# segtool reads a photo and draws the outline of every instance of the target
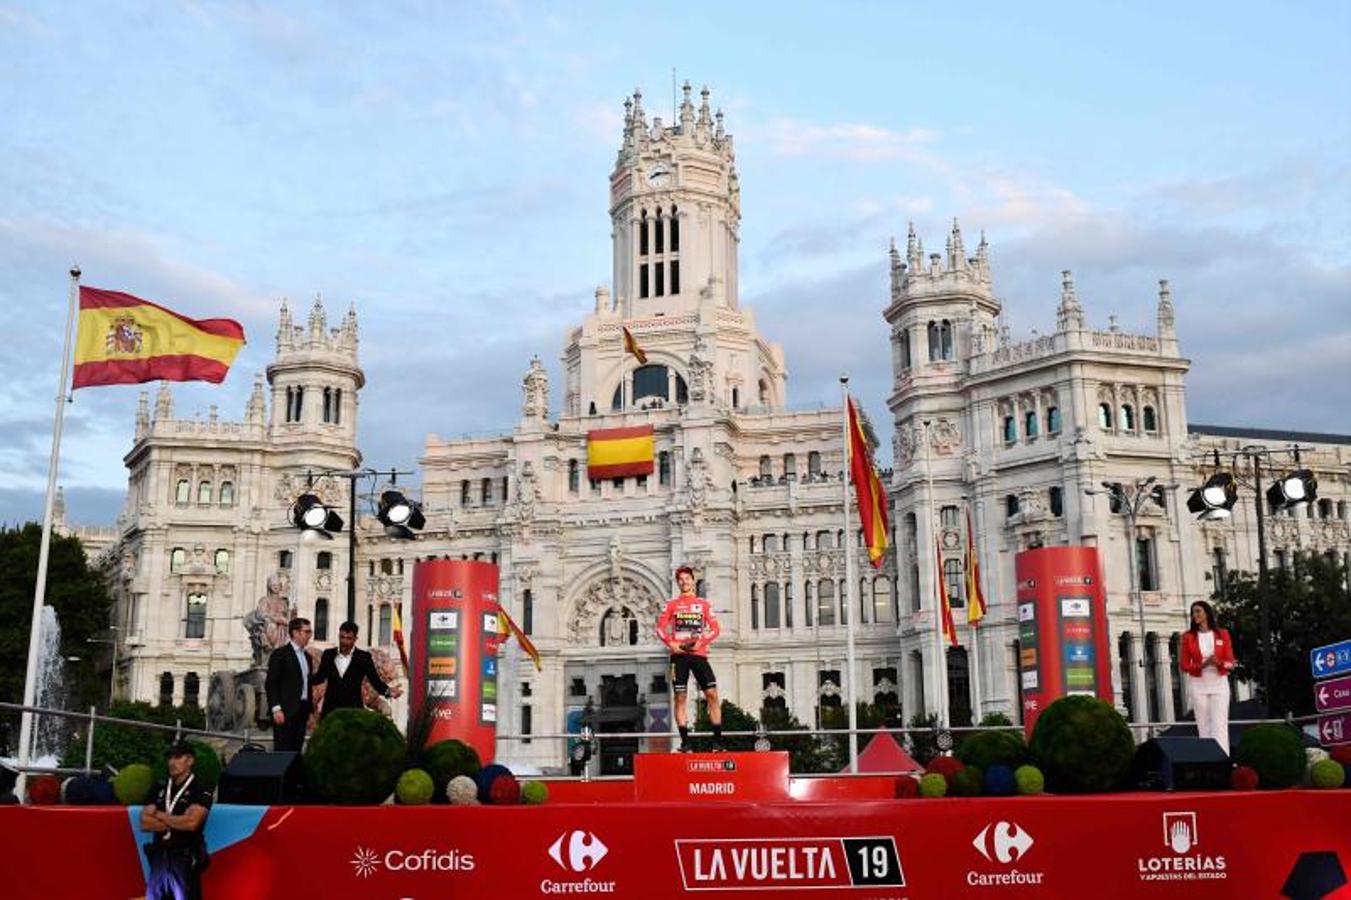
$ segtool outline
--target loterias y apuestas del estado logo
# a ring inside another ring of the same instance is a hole
[[[811,889],[833,887],[904,887],[905,880],[894,836],[869,836],[865,837],[834,837],[715,839],[677,839],[675,843],[684,887],[686,891],[767,888],[778,890]]]

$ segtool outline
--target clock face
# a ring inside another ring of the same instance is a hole
[[[652,187],[664,187],[668,185],[670,181],[670,174],[668,169],[664,166],[656,166],[649,171],[647,178],[648,184]]]

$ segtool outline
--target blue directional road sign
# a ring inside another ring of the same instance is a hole
[[[1341,642],[1320,647],[1311,652],[1311,667],[1314,678],[1319,679],[1343,674],[1351,672],[1351,639],[1341,641]]]

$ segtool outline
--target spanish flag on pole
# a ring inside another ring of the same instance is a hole
[[[888,527],[887,498],[873,461],[872,454],[851,396],[847,401],[848,428],[850,437],[850,468],[870,562],[876,568],[883,564],[888,545]]]
[[[623,327],[623,336],[624,348],[626,352],[634,356],[640,365],[645,365],[647,362],[647,357],[644,351],[639,345],[631,332],[627,327]]]
[[[392,636],[398,650],[402,664],[405,677],[410,677],[409,663],[399,608],[399,604],[393,604],[391,608],[392,612]]]
[[[530,640],[505,611],[499,605],[498,612],[498,635],[504,638],[509,634],[515,637],[522,649],[531,659],[537,671],[542,671],[541,657],[537,649]]]
[[[967,601],[968,623],[976,626],[986,614],[986,603],[982,592],[978,556],[974,543],[970,512],[968,508],[966,512],[966,527],[967,533],[965,571],[965,581]]]
[[[947,639],[951,646],[958,646],[955,624],[943,570],[943,563],[939,539],[935,537],[935,556],[936,562],[935,577],[938,585],[939,611],[942,633],[943,637]]]
[[[146,300],[125,293],[81,286],[79,290],[78,333],[75,348],[72,388],[162,380],[222,382],[245,340],[243,327],[231,319],[194,320]]]

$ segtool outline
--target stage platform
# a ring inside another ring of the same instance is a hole
[[[782,802],[638,802],[632,781],[553,782],[549,804],[533,807],[264,807],[219,805],[211,811],[207,832],[213,860],[205,878],[206,897],[521,898],[559,896],[778,898],[892,898],[1034,897],[1049,898],[1349,898],[1351,891],[1335,874],[1351,870],[1351,790],[1108,795],[1067,797],[890,800],[895,780],[889,776],[793,778],[790,800]],[[145,893],[137,807],[0,807],[7,898],[135,898]],[[1281,893],[1294,872],[1296,889],[1308,878],[1323,879],[1324,891]]]

